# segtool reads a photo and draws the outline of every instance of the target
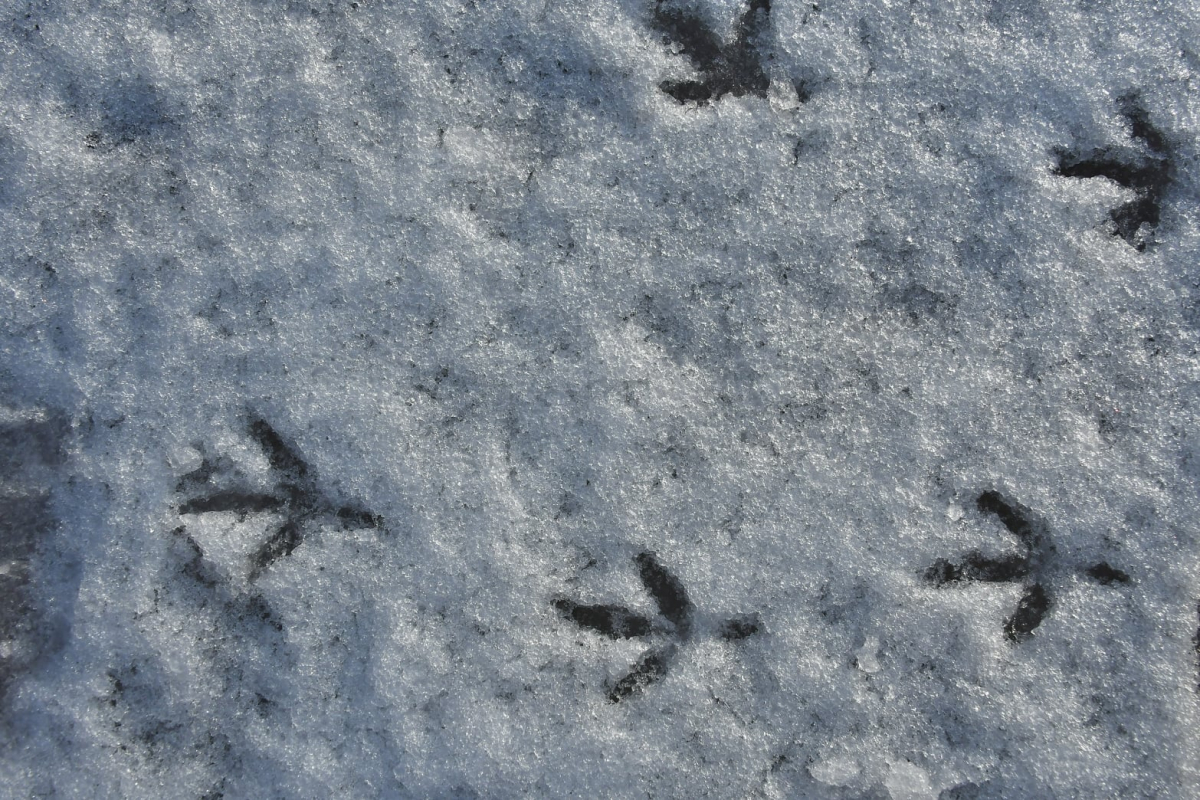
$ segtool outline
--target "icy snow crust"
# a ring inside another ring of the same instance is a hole
[[[0,30],[1,496],[5,521],[0,794],[11,797],[766,797],[861,798],[1195,797],[1200,776],[1197,650],[1200,262],[1197,146],[1200,14],[1195,3],[973,2],[466,2],[4,2]]]

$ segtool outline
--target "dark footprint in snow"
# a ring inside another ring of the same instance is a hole
[[[291,554],[303,541],[305,523],[317,518],[335,519],[342,529],[378,527],[383,523],[378,516],[359,506],[338,504],[319,487],[308,463],[264,419],[255,416],[249,420],[248,433],[260,446],[277,478],[277,489],[270,493],[258,493],[237,488],[216,487],[214,479],[231,466],[224,459],[214,460],[206,458],[199,468],[180,479],[177,492],[193,495],[180,505],[180,514],[196,514],[216,512],[234,512],[243,515],[279,511],[285,519],[251,557],[249,580],[254,581],[276,561]]]
[[[978,551],[970,552],[956,563],[941,558],[925,571],[924,580],[937,586],[974,582],[995,583],[1017,583],[1023,586],[1023,592],[1016,609],[1003,625],[1006,636],[1015,643],[1027,640],[1048,615],[1053,606],[1052,588],[1062,580],[1070,568],[1062,563],[1051,540],[1047,526],[1028,509],[1005,498],[999,492],[987,491],[977,497],[976,506],[981,513],[995,516],[1020,543],[1021,551],[1016,554],[989,557]],[[1083,570],[1084,574],[1103,585],[1124,584],[1130,581],[1128,574],[1101,561]]]
[[[1193,638],[1193,643],[1197,658],[1198,664],[1200,666],[1200,627],[1198,627],[1195,635]],[[1200,603],[1197,603],[1197,616],[1200,617]],[[1200,693],[1200,682],[1197,685],[1197,692]]]
[[[1172,164],[1165,135],[1150,122],[1148,113],[1136,96],[1122,98],[1122,115],[1129,125],[1132,138],[1139,148],[1109,148],[1091,151],[1087,156],[1061,149],[1055,151],[1059,162],[1056,174],[1064,177],[1083,179],[1103,177],[1135,192],[1134,199],[1109,212],[1116,234],[1140,251],[1146,248],[1147,234],[1159,224],[1164,199],[1172,180]]]
[[[63,442],[71,429],[64,416],[44,411],[33,411],[0,421],[0,646],[0,699],[4,698],[11,683],[20,676],[29,672],[64,645],[69,632],[69,622],[40,605],[37,589],[48,563],[42,544],[53,535],[59,523],[54,513],[51,487],[59,480],[64,461]]]
[[[690,638],[694,620],[694,607],[682,583],[659,562],[654,553],[643,552],[634,559],[643,585],[656,603],[660,615],[669,625],[656,627],[651,619],[618,605],[585,605],[563,598],[557,599],[554,604],[562,616],[583,627],[614,639],[625,638],[640,638],[652,640],[653,645],[639,659],[629,672],[610,686],[608,696],[611,702],[619,702],[641,691],[667,674],[668,669],[680,646]],[[758,632],[761,626],[757,614],[738,616],[720,624],[718,634],[727,641],[743,639]]]
[[[733,42],[723,42],[701,18],[685,8],[679,0],[656,0],[653,25],[663,36],[665,42],[679,47],[680,52],[689,57],[695,67],[704,76],[701,80],[665,81],[660,84],[660,89],[681,103],[705,103],[718,100],[725,95],[766,97],[771,82],[762,67],[760,49],[769,26],[770,0],[751,0],[737,23]]]

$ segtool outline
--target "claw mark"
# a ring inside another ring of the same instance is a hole
[[[1110,585],[1114,583],[1120,583],[1124,584],[1129,583],[1130,579],[1129,575],[1123,571],[1112,567],[1103,561],[1085,570],[1089,576],[1103,585]]]
[[[1135,199],[1109,212],[1116,234],[1140,251],[1145,250],[1146,240],[1138,234],[1141,227],[1154,228],[1160,220],[1162,204],[1172,178],[1172,166],[1165,136],[1149,120],[1148,113],[1135,95],[1122,98],[1122,115],[1130,126],[1132,138],[1143,146],[1143,152],[1118,155],[1107,149],[1096,151],[1086,158],[1059,148],[1055,153],[1059,160],[1057,175],[1072,178],[1088,178],[1103,177],[1135,192]]]
[[[1051,606],[1051,598],[1040,584],[1035,583],[1028,587],[1019,602],[1016,610],[1010,619],[1006,621],[1004,628],[1005,632],[1009,639],[1015,642],[1023,641],[1031,636],[1033,630],[1037,628],[1048,613]]]
[[[722,623],[719,630],[721,637],[728,641],[732,641],[746,638],[758,632],[761,624],[757,614],[752,614],[733,618]]]
[[[1024,588],[1016,609],[1004,625],[1005,635],[1015,643],[1027,640],[1053,608],[1053,597],[1047,586],[1057,581],[1057,575],[1063,571],[1045,523],[1035,517],[1030,510],[1008,500],[996,491],[986,491],[977,498],[976,505],[980,512],[996,516],[1009,532],[1019,540],[1023,550],[1021,554],[989,557],[978,551],[969,552],[959,564],[941,558],[924,572],[925,581],[938,586],[966,582],[1005,583],[1021,583]],[[1129,574],[1101,562],[1084,570],[1085,574],[1103,585],[1130,582]]]
[[[967,555],[961,564],[953,564],[942,558],[926,571],[926,579],[939,585],[952,582],[971,581],[994,582],[1012,582],[1024,578],[1028,573],[1028,560],[1022,556],[1008,556],[995,559],[988,558],[977,552],[972,552]]]
[[[661,616],[670,624],[669,629],[657,627],[645,617],[618,605],[581,605],[562,597],[553,603],[563,617],[570,619],[580,626],[613,638],[647,638],[653,640],[665,635],[669,640],[644,652],[631,671],[612,685],[607,698],[615,703],[643,690],[666,674],[680,644],[689,639],[693,626],[694,608],[682,583],[659,562],[655,554],[644,552],[635,557],[642,583],[657,605]],[[758,632],[762,627],[757,613],[735,617],[720,624],[718,634],[727,641],[744,639]]]
[[[240,514],[253,513],[275,510],[284,504],[280,499],[269,495],[229,491],[205,497],[195,498],[180,505],[180,514],[191,514],[235,511]]]
[[[266,541],[259,548],[252,557],[251,582],[255,579],[268,567],[276,561],[285,556],[289,556],[300,544],[302,540],[302,533],[298,523],[294,520],[288,520]]]
[[[679,637],[686,638],[690,632],[693,607],[681,582],[661,565],[653,553],[641,553],[634,559],[639,567],[641,579],[647,590],[656,602],[662,615],[674,625]]]
[[[672,644],[662,649],[647,651],[629,673],[613,686],[608,695],[609,700],[614,703],[619,702],[634,693],[642,691],[645,687],[661,678],[666,674],[670,660],[673,656],[676,649]]]
[[[308,466],[299,455],[286,444],[275,430],[264,419],[254,417],[251,421],[249,428],[252,437],[259,443],[268,459],[270,466],[280,474],[284,481],[284,486],[290,490],[297,490],[307,477]]]
[[[677,44],[681,53],[687,55],[704,78],[699,81],[663,81],[659,89],[682,103],[694,102],[700,104],[718,100],[725,95],[766,97],[771,82],[761,66],[760,46],[769,26],[770,0],[751,0],[737,23],[733,42],[725,43],[696,15],[664,0],[656,0],[653,22],[667,43]]]
[[[338,505],[317,486],[308,463],[262,418],[255,416],[249,421],[248,432],[261,448],[277,478],[277,491],[269,494],[251,492],[240,489],[220,489],[212,491],[213,478],[229,465],[224,459],[216,461],[205,459],[200,468],[180,479],[177,489],[180,493],[194,491],[202,493],[181,503],[180,514],[200,514],[214,512],[235,512],[243,516],[253,513],[282,511],[286,519],[250,557],[249,581],[253,582],[269,567],[281,558],[288,556],[303,542],[305,522],[315,517],[335,518],[343,529],[380,527],[382,519],[369,511],[355,505]]]
[[[998,492],[990,491],[982,493],[977,500],[977,506],[980,511],[996,515],[1009,531],[1018,537],[1031,555],[1036,551],[1048,546],[1048,538],[1045,534],[1044,526],[1033,522],[1028,509],[1008,503]]]
[[[622,607],[607,605],[593,605],[587,606],[579,605],[565,599],[560,599],[555,602],[556,608],[566,617],[570,618],[582,627],[592,629],[613,639],[643,637],[650,633],[651,625],[649,620]]]

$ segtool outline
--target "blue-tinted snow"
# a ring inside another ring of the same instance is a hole
[[[0,41],[0,511],[3,515],[0,794],[16,797],[1190,797],[1200,781],[1198,427],[1200,17],[1193,2],[661,2],[63,2],[4,2]]]

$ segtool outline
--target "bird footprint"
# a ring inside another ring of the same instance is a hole
[[[250,557],[249,581],[253,582],[276,561],[290,554],[303,542],[305,523],[317,518],[330,518],[343,529],[380,527],[381,518],[357,505],[339,504],[319,488],[309,465],[263,418],[253,417],[249,420],[248,433],[262,449],[277,480],[277,490],[270,493],[260,493],[234,488],[221,488],[214,484],[214,478],[230,467],[225,459],[205,459],[198,469],[182,477],[177,487],[178,492],[193,495],[179,506],[180,514],[185,515],[232,511],[244,516],[251,513],[278,512],[284,516],[283,522]]]
[[[612,639],[642,638],[653,641],[663,635],[667,641],[654,643],[642,655],[627,674],[609,687],[608,699],[615,704],[640,691],[665,675],[680,646],[690,638],[693,628],[695,609],[682,583],[660,563],[654,553],[644,552],[634,558],[643,585],[656,603],[660,616],[669,624],[656,627],[650,619],[619,605],[583,605],[566,598],[558,598],[554,604],[563,617]],[[760,629],[759,616],[752,614],[727,619],[719,627],[720,637],[731,641],[748,637]]]
[[[1059,163],[1056,174],[1062,177],[1081,179],[1102,177],[1134,192],[1134,199],[1109,212],[1114,232],[1140,252],[1146,248],[1146,233],[1157,226],[1161,217],[1163,204],[1172,180],[1172,164],[1166,136],[1150,122],[1148,113],[1135,95],[1122,98],[1122,114],[1129,126],[1132,139],[1141,149],[1112,149],[1096,150],[1086,156],[1063,149],[1055,150]]]
[[[766,97],[771,82],[761,65],[760,45],[769,24],[770,0],[751,0],[737,23],[733,42],[723,42],[701,18],[667,0],[657,0],[652,22],[668,43],[677,45],[703,76],[703,80],[663,81],[658,88],[681,103],[716,101],[728,93],[738,97],[749,94],[758,97]]]
[[[1004,624],[1005,635],[1015,643],[1027,640],[1049,613],[1053,605],[1053,589],[1061,580],[1063,569],[1045,523],[1034,516],[1030,510],[1008,500],[995,490],[980,494],[975,503],[980,512],[996,516],[1009,532],[1020,541],[1023,553],[993,557],[986,556],[978,551],[971,551],[957,564],[941,558],[925,571],[924,580],[937,586],[977,581],[989,583],[1019,583],[1023,585],[1023,593],[1014,612]],[[1103,561],[1082,570],[1087,576],[1104,585],[1129,582],[1129,575]]]

